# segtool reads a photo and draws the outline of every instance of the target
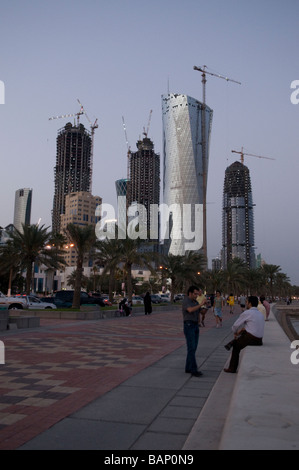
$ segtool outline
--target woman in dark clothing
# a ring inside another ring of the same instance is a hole
[[[145,295],[144,300],[144,305],[145,315],[151,314],[152,312],[152,308],[151,297],[149,292],[148,291]]]

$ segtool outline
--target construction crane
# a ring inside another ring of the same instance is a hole
[[[92,189],[92,180],[93,166],[93,162],[94,144],[94,137],[95,129],[99,128],[97,123],[98,119],[97,118],[93,124],[92,123],[87,114],[83,106],[77,97],[77,100],[81,107],[81,109],[83,113],[86,117],[90,124],[91,132],[91,145],[90,172],[91,173],[90,180],[90,186]]]
[[[131,148],[128,141],[126,129],[124,118],[122,115],[123,126],[127,148],[127,179],[129,182],[130,176],[130,162],[131,152]]]
[[[72,114],[68,114],[57,116],[50,117],[49,120],[52,120],[57,119],[70,117],[77,116],[77,125],[79,125],[79,121],[80,115],[84,114],[84,111],[82,105],[81,108],[79,112],[77,113]]]
[[[144,130],[143,134],[146,138],[148,135],[150,125],[152,110],[150,110],[148,122],[147,128],[146,132],[144,127]]]
[[[267,159],[272,160],[276,160],[273,158],[262,156],[246,153],[244,153],[243,148],[243,146],[241,150],[242,151],[231,150],[232,153],[237,153],[241,155],[241,156],[240,160],[243,165],[244,163],[244,155],[253,157]]]
[[[206,65],[202,66],[194,66],[193,69],[202,73],[203,96],[202,109],[202,118],[201,122],[202,130],[202,151],[203,173],[203,253],[205,258],[205,262],[207,265],[207,237],[206,222],[207,218],[206,213],[206,202],[207,180],[207,168],[206,145],[206,121],[205,117],[206,103],[206,74],[220,78],[224,79],[227,81],[233,82],[241,85],[241,83],[235,80],[229,78],[222,75],[207,71],[207,66]]]

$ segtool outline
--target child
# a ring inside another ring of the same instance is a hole
[[[231,293],[228,299],[228,303],[230,307],[230,314],[233,314],[234,304],[234,295]]]

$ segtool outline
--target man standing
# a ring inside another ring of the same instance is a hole
[[[264,317],[257,307],[259,301],[257,296],[249,296],[247,302],[247,310],[240,314],[240,315],[232,327],[235,339],[228,343],[225,347],[228,351],[232,347],[233,349],[229,367],[224,369],[225,372],[231,373],[235,373],[237,370],[239,362],[239,357],[240,351],[249,345],[255,346],[262,345],[262,341],[264,333]]]
[[[183,299],[182,310],[184,325],[184,332],[186,340],[187,348],[187,355],[185,369],[186,374],[191,372],[192,376],[199,377],[202,375],[202,372],[198,371],[197,366],[195,354],[197,349],[199,337],[199,327],[198,322],[199,310],[203,303],[199,304],[196,300],[199,294],[199,290],[196,286],[192,286],[188,288],[187,296]]]

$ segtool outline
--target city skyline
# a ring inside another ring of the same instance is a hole
[[[285,2],[264,0],[251,2],[187,0],[183,3],[176,0],[152,1],[150,5],[141,0],[86,1],[40,2],[33,0],[29,3],[16,0],[2,3],[0,23],[0,37],[2,48],[0,63],[0,80],[5,86],[5,95],[0,102],[0,120],[1,128],[0,151],[2,166],[0,226],[4,227],[12,222],[15,189],[25,187],[33,188],[31,222],[51,227],[57,130],[75,118],[48,121],[50,117],[78,113],[80,109],[77,99],[82,102],[90,121],[82,114],[79,121],[88,129],[98,118],[98,125],[94,136],[93,193],[102,197],[104,202],[116,205],[115,181],[127,176],[127,140],[131,148],[146,127],[150,109],[152,114],[148,136],[155,144],[155,151],[163,155],[161,95],[169,92],[189,95],[202,102],[201,76],[193,67],[207,65],[209,70],[240,82],[241,86],[207,74],[206,103],[213,111],[213,126],[210,145],[209,172],[207,187],[207,231],[209,263],[220,254],[222,231],[221,227],[223,182],[225,168],[235,161],[234,150],[273,158],[273,161],[244,156],[250,172],[255,205],[255,233],[256,253],[261,253],[266,262],[280,266],[294,284],[299,285],[299,256],[298,241],[299,221],[297,214],[299,161],[298,157],[299,137],[297,126],[299,109],[294,88],[299,77],[296,56],[296,45],[299,38],[297,23],[299,4],[290,0]],[[124,134],[122,115],[126,121],[127,139]]]

